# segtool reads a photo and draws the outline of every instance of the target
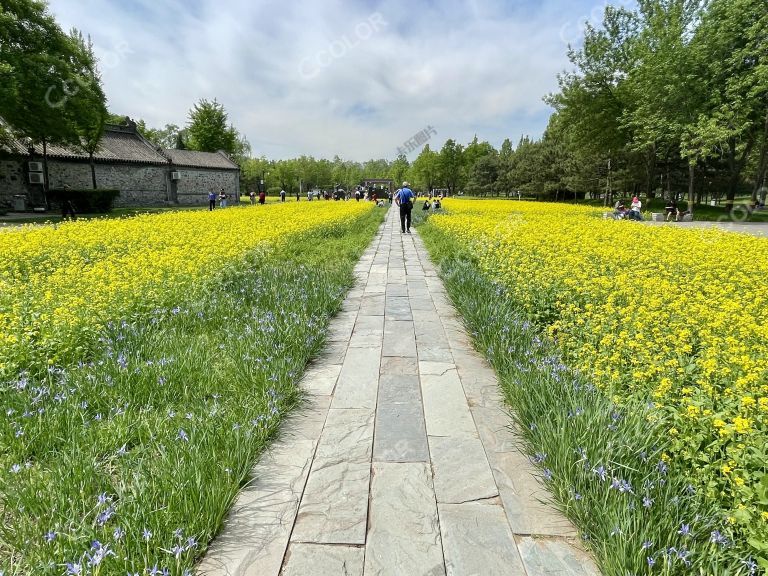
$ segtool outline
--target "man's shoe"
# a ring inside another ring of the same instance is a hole
[[[411,232],[409,228],[407,231],[408,234],[411,234]]]

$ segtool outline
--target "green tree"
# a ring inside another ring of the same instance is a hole
[[[479,142],[476,134],[472,141],[464,148],[462,160],[464,172],[462,180],[469,186],[469,181],[475,174],[475,165],[479,160],[489,156],[496,156],[497,152],[493,146],[487,141]],[[493,161],[483,163],[486,168],[494,164]],[[490,193],[490,189],[486,192]]]
[[[435,188],[438,181],[439,165],[439,155],[430,149],[429,144],[426,144],[411,166],[409,172],[410,176],[409,179],[419,188],[428,192]]]
[[[233,156],[240,155],[247,155],[250,151],[250,146],[245,139],[240,136],[233,126],[228,124],[228,116],[223,105],[214,100],[210,101],[203,99],[193,106],[189,113],[187,146],[192,150],[211,152],[222,150]]]
[[[71,99],[70,105],[73,109],[76,127],[80,137],[81,147],[89,156],[93,190],[97,188],[97,183],[94,156],[100,145],[108,115],[106,104],[106,97],[102,88],[92,43],[90,38],[86,40],[80,32],[73,30],[71,34],[76,50],[78,70],[81,80],[76,98]]]
[[[482,196],[489,196],[498,191],[497,186],[499,177],[500,161],[497,155],[493,154],[477,157],[468,173],[468,178],[466,186],[466,190],[470,194]]]
[[[100,86],[93,62],[79,44],[76,37],[65,34],[48,11],[46,3],[36,0],[4,0],[0,8],[0,114],[16,134],[42,144],[47,187],[47,146],[53,143],[81,147],[84,132],[98,133],[98,126],[92,131],[83,127],[93,119],[81,117],[88,104],[97,102]]]
[[[462,145],[458,144],[453,140],[449,139],[445,143],[439,154],[439,160],[440,178],[449,190],[450,195],[455,194],[462,185],[464,181],[464,170],[463,149]]]
[[[702,154],[684,143],[696,118],[702,111],[703,93],[700,87],[701,79],[697,72],[689,32],[701,16],[701,3],[697,0],[641,0],[639,14],[642,25],[633,45],[637,65],[627,75],[628,92],[632,94],[634,106],[630,109],[625,109],[622,120],[632,134],[632,141],[629,146],[633,151],[650,154],[649,161],[653,163],[660,151],[666,156],[675,155],[685,159],[688,165],[689,191],[689,209],[693,208],[694,196],[695,167]],[[655,180],[655,175],[651,174],[648,181]]]
[[[697,29],[692,44],[697,53],[702,71],[698,90],[707,97],[704,111],[690,131],[686,147],[693,153],[708,154],[716,153],[725,156],[729,173],[726,210],[733,206],[744,169],[755,146],[760,146],[765,158],[768,135],[768,46],[765,29],[768,24],[768,13],[764,0],[712,0]]]
[[[391,163],[387,177],[394,181],[396,187],[399,187],[406,178],[410,168],[410,164],[405,154],[401,154]]]
[[[577,69],[559,76],[560,93],[546,97],[546,101],[555,108],[567,128],[569,145],[578,148],[583,156],[600,159],[599,165],[606,165],[610,159],[614,166],[630,162],[629,155],[634,152],[629,148],[632,138],[631,128],[622,120],[635,106],[634,95],[626,81],[627,76],[637,65],[635,46],[639,32],[640,23],[637,14],[626,9],[607,6],[601,28],[586,25],[583,46],[579,49],[569,49],[569,58]],[[652,186],[655,155],[651,155],[647,187]]]
[[[241,165],[241,187],[246,191],[256,190],[261,190],[261,183],[262,177],[267,178],[268,173],[270,177],[276,172],[273,162],[268,160],[265,156],[258,158],[250,158],[244,161]]]

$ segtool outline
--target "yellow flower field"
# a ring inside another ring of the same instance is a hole
[[[298,235],[317,228],[335,228],[373,208],[367,203],[326,203],[315,202],[235,208],[212,211],[184,211],[116,220],[80,221],[57,226],[29,227],[0,235],[0,379],[16,373],[21,367],[43,363],[59,364],[81,358],[87,347],[94,345],[97,330],[107,322],[174,302],[180,303],[205,281],[257,249],[288,240],[298,241]]]
[[[768,543],[768,475],[764,474],[768,457],[768,300],[766,296],[768,240],[714,230],[685,230],[674,226],[654,227],[632,222],[603,220],[599,209],[551,204],[448,199],[444,204],[448,214],[431,216],[430,224],[459,239],[478,256],[481,270],[505,286],[510,297],[555,338],[568,362],[620,402],[631,396],[654,402],[656,418],[666,418],[672,445],[669,459],[687,471],[696,484],[728,511],[729,520],[758,541]]]

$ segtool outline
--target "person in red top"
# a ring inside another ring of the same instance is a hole
[[[264,191],[261,191],[259,194],[259,204],[265,204],[265,200],[266,196]]]

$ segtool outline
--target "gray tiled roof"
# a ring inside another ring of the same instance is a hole
[[[136,163],[167,164],[168,160],[161,153],[154,149],[150,143],[137,134],[108,126],[105,131],[99,147],[94,156],[96,162],[123,162]],[[75,159],[88,159],[88,154],[74,147],[55,145],[47,145],[48,158]],[[24,155],[28,153],[26,146],[16,139],[10,146],[10,152]],[[43,155],[43,146],[38,144],[35,148],[35,155]]]
[[[238,170],[239,166],[223,152],[214,153],[172,149],[162,150],[155,149],[152,144],[135,131],[135,126],[125,126],[107,125],[98,149],[94,156],[94,161],[102,163],[115,162],[166,165],[170,162],[175,166],[181,167],[226,170]],[[57,159],[88,160],[88,154],[74,147],[54,145],[47,145],[48,158]],[[28,152],[26,145],[19,140],[13,140],[5,146],[0,144],[0,151],[26,156]],[[36,144],[34,153],[40,157],[43,153],[42,145]]]
[[[230,159],[222,152],[210,153],[212,152],[201,152],[186,150],[166,149],[161,152],[170,159],[173,165],[181,167],[203,168],[233,170],[239,169],[238,165]]]

